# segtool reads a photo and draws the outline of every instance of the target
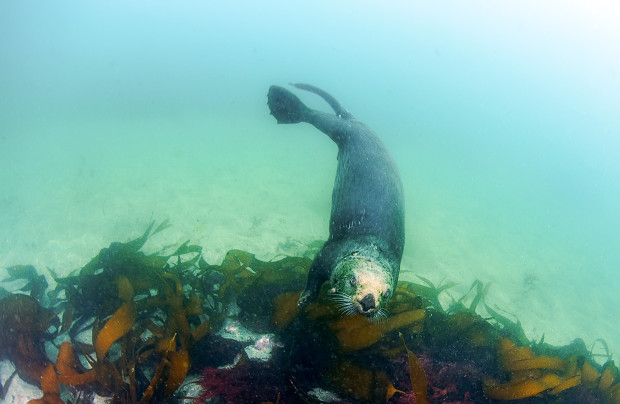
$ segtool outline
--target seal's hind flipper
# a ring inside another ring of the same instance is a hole
[[[350,119],[354,117],[349,113],[332,95],[321,89],[312,85],[303,83],[289,83],[293,86],[299,89],[305,90],[316,94],[323,98],[330,106],[339,117],[343,119]]]
[[[278,124],[297,123],[306,121],[306,116],[310,110],[303,104],[299,98],[289,91],[284,88],[278,86],[272,85],[268,92],[268,105],[272,114],[277,120]]]

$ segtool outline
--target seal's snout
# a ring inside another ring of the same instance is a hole
[[[371,294],[367,294],[360,302],[361,307],[364,312],[368,312],[376,308],[376,303],[373,295]]]

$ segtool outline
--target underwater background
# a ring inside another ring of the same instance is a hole
[[[30,263],[47,276],[46,267],[64,275],[79,268],[111,242],[139,237],[151,219],[171,221],[172,227],[149,240],[150,250],[187,240],[204,247],[206,261],[219,264],[227,250],[240,247],[267,261],[282,254],[297,255],[316,239],[326,239],[337,150],[331,140],[307,124],[278,126],[269,114],[265,96],[270,85],[305,81],[327,90],[382,138],[400,168],[406,194],[406,243],[400,278],[419,282],[418,274],[436,283],[459,281],[448,293],[458,300],[476,279],[492,284],[485,298],[486,304],[521,322],[528,337],[563,346],[579,336],[590,346],[602,337],[615,357],[620,350],[617,322],[620,315],[620,251],[618,241],[620,190],[620,6],[616,1],[425,2],[406,1],[220,2],[211,1],[1,2],[0,7],[0,267]],[[330,110],[317,97],[294,90],[310,107]]]

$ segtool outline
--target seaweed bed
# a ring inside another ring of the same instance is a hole
[[[174,253],[145,255],[141,250],[149,236],[167,228],[167,222],[155,227],[153,222],[141,237],[126,243],[111,243],[75,275],[60,278],[52,272],[55,288],[29,264],[7,268],[10,281],[20,281],[26,285],[15,295],[0,289],[0,360],[11,360],[16,370],[9,379],[0,381],[0,393],[3,397],[15,374],[41,388],[42,396],[33,403],[91,402],[97,395],[110,402],[131,403],[192,401],[217,403],[304,402],[476,403],[509,400],[532,403],[620,403],[620,385],[617,367],[610,358],[601,367],[581,339],[561,348],[527,340],[519,322],[509,320],[484,303],[485,288],[480,281],[472,284],[470,303],[465,306],[464,299],[454,300],[449,309],[443,309],[437,297],[452,285],[437,287],[422,277],[422,284],[401,282],[388,307],[390,318],[374,323],[361,316],[342,316],[324,294],[300,314],[296,304],[311,262],[308,257],[288,257],[264,263],[245,251],[230,250],[220,265],[210,265],[201,257],[202,248],[185,242]],[[475,311],[483,304],[490,318],[483,318]]]

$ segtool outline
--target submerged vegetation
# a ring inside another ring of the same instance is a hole
[[[17,294],[0,294],[0,359],[9,359],[17,371],[0,385],[0,393],[5,394],[15,375],[41,388],[43,396],[34,403],[89,402],[95,395],[106,397],[110,402],[137,403],[190,400],[198,402],[309,402],[474,403],[509,400],[536,402],[620,403],[620,385],[617,366],[610,359],[601,367],[581,340],[562,348],[528,341],[518,321],[512,321],[484,303],[488,285],[475,281],[468,293],[444,310],[438,298],[455,284],[448,283],[438,287],[422,277],[422,284],[400,282],[387,308],[391,315],[379,323],[358,315],[343,316],[324,293],[301,313],[295,304],[304,285],[312,253],[265,263],[246,251],[230,250],[220,265],[210,265],[202,258],[202,248],[185,242],[171,254],[144,254],[141,250],[149,236],[167,228],[167,222],[156,227],[152,222],[141,237],[126,243],[114,243],[105,248],[76,274],[62,278],[53,274],[54,288],[33,267],[22,265],[8,268],[8,280],[26,282]],[[484,306],[489,318],[478,315],[478,307]]]

